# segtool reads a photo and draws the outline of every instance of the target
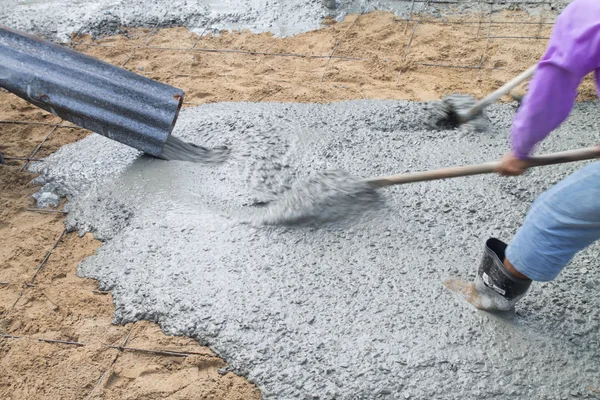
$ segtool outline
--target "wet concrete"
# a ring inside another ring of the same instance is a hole
[[[381,10],[392,11],[400,16],[407,17],[411,11],[437,16],[469,12],[479,13],[488,11],[490,5],[484,5],[478,0],[466,0],[457,5],[432,2],[416,2],[412,4],[410,0],[339,0],[335,1],[325,0],[201,0],[197,1],[181,0],[98,0],[94,1],[52,0],[3,0],[0,10],[0,24],[59,40],[66,41],[72,32],[90,33],[94,35],[110,35],[120,33],[123,26],[149,27],[160,26],[185,26],[198,33],[206,31],[217,32],[222,29],[249,29],[255,32],[269,31],[277,35],[285,36],[320,28],[323,18],[330,15],[341,20],[346,14]],[[525,4],[519,4],[518,8],[535,14],[544,9],[546,21],[569,1],[555,0],[551,9],[545,0],[533,0]],[[499,2],[492,7],[496,11],[517,7],[511,2]]]
[[[596,245],[580,254],[555,283],[536,284],[514,312],[498,316],[479,311],[451,294],[442,284],[445,277],[473,278],[488,236],[510,240],[534,197],[583,163],[537,168],[523,177],[511,179],[488,175],[378,189],[378,196],[350,215],[324,222],[316,218],[297,225],[260,225],[252,217],[287,194],[296,183],[318,179],[321,172],[341,170],[356,178],[495,160],[507,149],[506,137],[516,105],[493,105],[486,110],[493,129],[484,133],[453,130],[429,131],[422,128],[428,112],[417,102],[354,101],[326,105],[228,103],[183,110],[173,134],[201,146],[231,148],[228,160],[218,165],[151,159],[96,134],[59,150],[44,163],[37,164],[47,188],[70,195],[68,227],[93,232],[105,242],[98,252],[80,265],[78,275],[98,279],[102,290],[112,290],[116,304],[115,323],[146,319],[156,321],[170,334],[189,335],[212,347],[235,370],[258,384],[266,399],[531,398],[598,398],[600,365],[600,273]],[[600,137],[596,103],[578,105],[570,119],[541,148],[546,153],[598,144]]]
[[[477,102],[476,98],[472,96],[459,94],[451,94],[437,101],[430,102],[428,107],[430,114],[427,124],[428,127],[435,130],[442,129],[450,129],[459,128],[463,130],[478,132],[483,132],[488,129],[489,123],[484,113],[480,112],[473,116],[467,121],[463,121],[461,117],[465,114],[470,112]]]
[[[228,158],[229,150],[226,146],[221,146],[218,148],[208,148],[190,143],[184,141],[170,134],[164,145],[159,158],[166,160],[170,160],[185,161],[210,164],[215,163],[222,163]]]
[[[316,173],[308,179],[297,182],[279,196],[275,196],[273,200],[259,204],[265,208],[252,213],[249,222],[260,225],[285,225],[308,224],[320,224],[328,222],[334,222],[359,216],[367,211],[375,211],[381,206],[381,199],[373,186],[364,180],[350,175],[343,171],[332,170]]]

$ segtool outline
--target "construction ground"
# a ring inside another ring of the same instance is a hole
[[[78,265],[104,245],[91,234],[65,230],[65,199],[55,208],[39,208],[32,196],[40,189],[33,181],[37,174],[29,170],[30,165],[44,165],[46,158],[64,146],[86,138],[90,133],[62,120],[3,90],[0,94],[0,149],[9,164],[0,168],[0,399],[221,399],[300,398],[288,391],[265,395],[259,373],[249,380],[241,367],[232,368],[212,350],[189,337],[166,335],[155,322],[142,321],[115,324],[112,292],[99,289],[96,280],[76,276]],[[74,32],[66,45],[99,59],[185,90],[185,108],[223,102],[328,103],[364,99],[431,101],[456,92],[482,97],[536,62],[543,53],[557,13],[551,5],[535,13],[516,7],[494,10],[494,2],[487,2],[479,8],[448,16],[380,11],[349,14],[339,21],[327,16],[321,28],[288,36],[245,31],[194,32],[187,27],[158,21],[152,26],[119,26],[119,34],[102,35]],[[581,387],[568,389],[573,398],[600,398],[600,361],[593,357],[585,362],[587,376],[596,376]],[[432,398],[422,388],[405,385],[406,390],[385,388],[359,398]],[[594,82],[587,78],[580,89],[579,102],[596,99]],[[580,317],[595,323],[587,334],[591,344],[599,342],[598,315]],[[311,387],[311,398],[350,398],[342,388],[338,395],[318,392],[318,386]],[[485,388],[477,387],[482,399],[494,397]],[[546,393],[531,389],[518,392],[522,395]],[[376,358],[364,368],[378,368]],[[463,390],[464,398],[479,398],[473,394]],[[507,391],[496,399],[514,396]],[[418,381],[419,373],[410,377]]]

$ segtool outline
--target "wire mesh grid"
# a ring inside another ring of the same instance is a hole
[[[477,70],[480,74],[484,69],[498,69],[484,67],[490,43],[497,40],[547,40],[549,36],[542,34],[554,25],[554,19],[549,16],[548,10],[554,10],[552,2],[526,1],[478,0],[479,12],[474,14],[476,18],[465,20],[434,18],[424,13],[429,5],[459,5],[465,2],[457,0],[402,0],[410,5],[410,11],[405,18],[396,17],[394,22],[403,24],[404,33],[411,32],[401,51],[403,60],[409,59],[411,49],[418,34],[418,27],[429,24],[441,24],[478,27],[475,36],[485,40],[485,46],[477,64],[465,65],[449,63],[445,60],[417,63],[423,67],[444,69],[448,68]],[[223,53],[239,57],[258,56],[257,66],[269,57],[290,57],[327,60],[318,83],[326,81],[328,68],[332,60],[355,62],[370,60],[367,56],[359,57],[339,55],[335,52],[353,29],[360,29],[357,25],[362,14],[356,16],[353,22],[336,42],[328,54],[319,55],[312,54],[271,52],[276,39],[263,51],[253,51],[236,48],[223,49],[198,46],[209,30],[205,28],[195,40],[192,46],[184,47],[153,46],[152,41],[166,15],[157,22],[139,44],[132,44],[120,66],[125,67],[135,56],[137,51],[142,49],[158,53],[165,50],[188,52]],[[61,120],[55,123],[45,123],[36,121],[8,120],[0,120],[0,126],[9,124],[42,127],[48,128],[47,134],[29,155],[6,155],[6,160],[23,161],[20,171],[24,171],[32,161],[39,162],[44,160],[35,157],[52,136],[64,130],[83,129]],[[87,398],[92,398],[121,353],[125,351],[172,357],[187,357],[196,353],[167,350],[126,347],[135,327],[134,323],[119,346],[103,344],[107,349],[117,350],[114,357],[91,389]],[[522,20],[494,20],[495,7],[507,5],[536,5],[542,7],[538,21]],[[47,252],[29,280],[23,284],[10,308],[15,309],[26,290],[36,285],[35,280],[67,233],[64,229]],[[494,35],[495,28],[503,26],[515,26],[535,30],[535,34],[527,35]],[[117,46],[105,44],[85,42],[80,31],[73,35],[68,46],[75,49],[84,49],[89,46],[112,48]],[[36,341],[60,345],[84,347],[89,344],[76,341],[51,339],[32,337]],[[31,212],[66,214],[63,210],[28,208]],[[8,340],[27,338],[27,335],[13,335],[0,333],[0,338]],[[182,73],[180,64],[174,72],[172,76],[197,76]],[[0,282],[0,288],[17,284],[14,282]],[[399,85],[402,74],[400,70],[395,83]],[[196,104],[191,101],[183,104]],[[103,294],[108,292],[94,291]]]

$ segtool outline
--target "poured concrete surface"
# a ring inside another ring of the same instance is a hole
[[[266,399],[477,398],[597,398],[600,358],[598,245],[582,252],[554,283],[536,284],[514,312],[498,316],[475,310],[443,288],[442,280],[450,275],[472,280],[485,239],[492,235],[509,241],[534,197],[578,167],[582,163],[534,169],[523,178],[503,178],[493,175],[415,184],[379,190],[380,198],[360,214],[322,225],[266,226],[247,224],[248,216],[261,211],[260,202],[274,199],[295,183],[324,170],[340,169],[363,177],[496,160],[507,148],[506,137],[514,111],[512,105],[496,105],[487,110],[493,127],[489,133],[422,130],[425,113],[418,102],[358,101],[325,105],[224,103],[183,110],[174,134],[206,147],[230,146],[232,155],[222,166],[153,160],[96,134],[62,149],[38,166],[49,189],[70,195],[68,224],[73,228],[93,231],[106,241],[97,254],[80,264],[79,275],[98,279],[102,290],[112,290],[116,305],[115,321],[119,323],[141,319],[156,320],[167,333],[192,336],[224,357],[232,368],[258,384]],[[541,148],[545,153],[598,144],[597,103],[579,104],[570,119]]]
[[[99,0],[92,1],[53,0],[2,0],[0,11],[0,24],[64,41],[74,32],[90,33],[94,35],[110,35],[119,33],[122,26],[148,27],[161,26],[185,26],[198,33],[230,29],[240,30],[249,29],[255,32],[272,32],[277,35],[286,36],[319,28],[323,19],[329,15],[339,19],[348,14],[378,10],[393,11],[398,15],[406,17],[411,13],[427,13],[434,16],[471,12],[479,13],[488,11],[489,6],[477,0],[466,0],[458,5],[417,2],[412,4],[410,0],[218,0]],[[569,0],[557,0],[551,10],[546,0],[533,0],[525,4],[520,4],[519,8],[536,14],[543,9],[546,20],[551,19]],[[496,11],[515,6],[508,2],[500,2],[492,9]]]

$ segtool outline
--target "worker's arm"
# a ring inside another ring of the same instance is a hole
[[[540,62],[538,69],[530,85],[528,94],[524,98],[523,103],[513,121],[512,136],[512,148],[515,156],[519,159],[526,160],[535,146],[545,138],[569,116],[577,95],[577,89],[582,79],[580,75],[548,60]]]
[[[512,153],[507,154],[503,159],[500,172],[507,175],[517,175],[523,172],[527,166],[526,160],[537,144],[545,138],[565,120],[571,111],[577,95],[577,88],[585,75],[597,69],[600,63],[600,2],[593,0],[574,0],[558,18],[547,49],[529,86],[529,90],[514,120],[512,132]]]

